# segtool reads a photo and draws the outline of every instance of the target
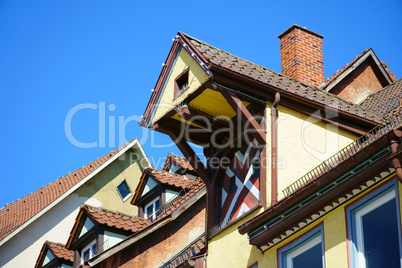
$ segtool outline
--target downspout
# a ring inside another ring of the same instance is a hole
[[[277,182],[277,119],[278,115],[277,108],[276,108],[280,101],[280,93],[276,91],[275,98],[275,99],[271,107],[271,206],[276,204],[277,202],[277,187],[278,189]]]
[[[395,172],[399,181],[402,182],[402,166],[398,156],[398,146],[399,144],[397,140],[393,139],[392,139],[390,143],[391,145],[391,157],[390,157],[392,164],[395,169]]]

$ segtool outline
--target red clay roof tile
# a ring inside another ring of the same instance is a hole
[[[178,156],[172,153],[169,153],[166,160],[164,164],[163,170],[168,171],[169,171],[170,165],[170,163],[172,163],[179,167],[183,169],[186,169],[190,171],[195,171],[188,161],[183,157]]]
[[[132,233],[137,232],[141,230],[145,227],[152,223],[151,221],[143,218],[138,217],[125,214],[120,212],[112,211],[99,207],[94,207],[86,204],[82,205],[82,209],[90,216],[92,220],[96,221],[98,224],[103,225],[117,229],[128,231]]]
[[[52,241],[46,241],[45,243],[49,249],[57,259],[63,259],[72,262],[74,261],[74,251],[70,250],[67,249],[64,244],[51,242]]]
[[[174,173],[168,172],[164,170],[160,170],[148,167],[145,171],[146,171],[149,176],[155,180],[161,183],[161,184],[170,185],[182,188],[187,188],[193,184],[195,179],[190,178],[185,176],[186,175],[181,175]]]
[[[37,190],[24,197],[4,206],[4,207],[0,209],[0,241],[2,240],[49,205],[79,182],[85,178],[91,173],[105,163],[112,157],[117,154],[133,141],[131,141],[112,151],[90,163],[60,178]]]

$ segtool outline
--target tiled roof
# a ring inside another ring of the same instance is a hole
[[[382,119],[376,114],[348,101],[342,99],[336,96],[318,88],[312,87],[297,80],[270,70],[262,66],[233,55],[223,50],[219,49],[204,42],[185,34],[183,34],[198,51],[206,61],[220,67],[231,71],[265,84],[272,86],[285,93],[303,99],[313,101],[319,104],[331,107],[345,112],[354,115],[370,120],[374,122],[378,122]]]
[[[164,170],[161,170],[147,167],[146,172],[151,177],[162,184],[174,186],[182,188],[188,188],[194,183],[195,179],[190,178],[185,176],[186,175],[181,175],[174,173],[168,172]]]
[[[4,206],[4,207],[0,209],[0,241],[6,237],[19,227],[29,220],[78,183],[84,179],[98,168],[107,162],[111,158],[129,145],[132,142],[129,142],[107,154],[84,166],[60,178],[37,190],[24,197]]]
[[[169,167],[169,163],[170,161],[177,166],[183,169],[186,169],[190,171],[195,171],[193,168],[185,158],[183,157],[178,156],[172,153],[169,153],[166,160],[164,165],[163,170],[168,171],[170,166]]]
[[[402,91],[402,79],[399,80],[388,86],[373,94],[369,96],[362,102],[359,104],[363,107],[374,111],[378,110],[378,113],[386,117],[390,115],[394,112],[396,108],[401,108],[401,100],[397,97]],[[390,106],[385,104],[388,102],[393,104]],[[395,102],[391,100],[395,98]]]
[[[94,207],[84,204],[81,209],[85,210],[92,220],[96,221],[98,224],[110,227],[116,229],[127,231],[134,233],[140,231],[149,225],[152,222],[143,218],[137,217],[114,211],[112,211],[99,207]]]
[[[366,49],[359,55],[355,57],[352,61],[347,64],[326,80],[325,79],[324,85],[321,87],[324,91],[326,87],[339,76],[347,69],[357,61],[365,54],[372,49]]]
[[[74,261],[74,251],[70,250],[67,249],[64,244],[52,242],[50,241],[46,241],[45,243],[47,246],[51,251],[56,258],[61,259],[63,259],[72,262]]]

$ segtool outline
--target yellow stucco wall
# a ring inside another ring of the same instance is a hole
[[[167,79],[168,79],[166,85],[155,113],[152,123],[153,124],[159,120],[163,116],[186,98],[190,94],[193,92],[200,86],[208,80],[208,77],[205,73],[200,67],[186,51],[182,48],[178,55],[177,59],[170,75]],[[189,86],[188,90],[184,92],[181,96],[174,100],[174,85],[175,79],[187,69],[189,67]]]
[[[208,247],[207,268],[237,267],[248,267],[261,257],[261,252],[255,247],[250,245],[246,235],[240,235],[237,228],[240,225],[254,217],[262,211],[262,209],[253,213],[247,217],[213,237],[208,243]]]
[[[284,196],[282,192],[285,188],[327,159],[358,138],[358,136],[328,125],[313,118],[302,114],[282,106],[278,106],[277,133],[278,145],[277,143],[278,165],[278,200],[281,200]],[[271,170],[271,117],[267,116],[267,158],[266,162],[267,168],[267,202],[269,206],[271,202],[270,190]],[[266,106],[270,112],[271,103]]]
[[[102,202],[101,206],[104,208],[121,212],[132,215],[137,215],[138,211],[137,207],[130,204],[131,198],[128,198],[124,203],[122,200],[116,188],[125,178],[133,194],[142,174],[142,169],[138,161],[132,156],[138,154],[138,152],[132,149],[130,149],[114,161],[107,167],[86,183],[74,193],[78,195],[98,200]]]
[[[345,217],[345,207],[369,192],[373,189],[368,189],[313,223],[283,241],[263,254],[254,246],[249,245],[247,235],[240,235],[237,229],[238,226],[255,216],[258,212],[248,217],[209,240],[209,252],[207,260],[207,267],[248,267],[258,261],[258,267],[271,268],[277,268],[277,257],[278,249],[295,240],[307,232],[321,224],[323,225],[325,256],[325,268],[335,268],[348,267],[347,229],[347,225]],[[392,174],[375,186],[376,189],[396,176]],[[398,182],[398,189],[400,193],[402,186]],[[399,203],[402,205],[402,201],[400,197]]]

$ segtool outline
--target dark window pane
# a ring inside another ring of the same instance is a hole
[[[382,267],[400,267],[400,263],[398,235],[398,225],[395,199],[393,199],[367,214],[362,217],[363,227],[363,233],[365,249],[366,266],[367,268]]]
[[[160,215],[160,213],[158,209],[160,206],[160,200],[159,199],[155,201],[155,210],[157,210],[155,214],[155,218],[156,217]]]
[[[253,170],[253,178],[258,178],[259,176],[259,174],[260,172],[258,159],[257,159],[253,161],[253,166],[252,164]]]
[[[323,267],[322,260],[322,248],[321,243],[320,243],[304,252],[298,256],[294,258],[293,259],[293,268],[321,268]]]
[[[234,176],[233,175],[230,179],[230,193],[232,193],[236,191],[236,179],[235,181],[236,177]]]
[[[85,261],[89,259],[90,249],[87,249],[86,252],[85,250],[83,255],[84,261]]]
[[[123,199],[128,195],[130,194],[130,191],[127,185],[126,181],[123,181],[122,183],[117,186],[117,188],[120,194]]]
[[[149,216],[153,213],[153,206],[152,205],[148,207],[146,212],[148,217]]]
[[[96,255],[97,254],[96,249],[96,243],[92,245],[91,248],[91,249],[93,253],[93,255]]]

